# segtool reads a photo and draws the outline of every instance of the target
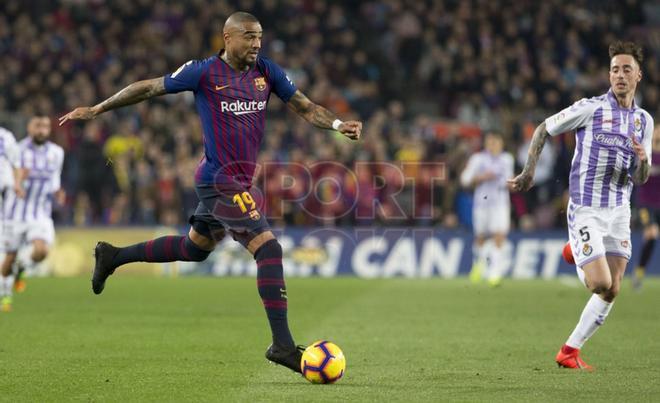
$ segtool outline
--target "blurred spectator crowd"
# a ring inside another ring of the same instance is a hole
[[[532,131],[543,119],[579,99],[602,94],[608,89],[608,44],[618,38],[638,41],[645,47],[644,77],[635,100],[657,119],[660,114],[660,5],[650,0],[501,1],[483,0],[457,1],[203,0],[174,1],[154,0],[2,0],[0,12],[0,123],[13,122],[17,138],[25,135],[21,119],[39,111],[55,118],[77,106],[96,104],[132,82],[171,73],[187,60],[205,58],[223,46],[219,34],[224,19],[235,10],[249,11],[259,18],[264,29],[262,53],[280,64],[303,92],[344,119],[356,118],[364,121],[363,141],[352,143],[333,133],[319,130],[288,111],[280,100],[272,99],[260,161],[263,165],[255,184],[266,212],[276,224],[316,225],[409,224],[435,224],[453,227],[469,222],[470,192],[459,187],[457,178],[469,155],[481,147],[482,134],[492,129],[503,134],[507,150],[523,165]],[[58,222],[79,225],[102,224],[121,225],[184,224],[197,203],[192,175],[202,154],[202,135],[191,93],[167,96],[108,113],[92,121],[54,127],[53,139],[67,150],[63,182],[69,196],[57,213]],[[521,228],[545,228],[561,225],[574,138],[568,133],[549,141],[538,168],[535,191],[522,195],[512,195],[514,222]]]

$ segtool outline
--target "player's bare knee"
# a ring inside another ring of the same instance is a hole
[[[495,236],[493,237],[496,247],[501,248],[504,244],[506,240],[506,235],[504,234],[495,234]]]
[[[257,251],[264,245],[269,241],[276,240],[274,234],[270,231],[266,231],[259,234],[249,241],[247,247],[248,250],[251,254],[256,255]],[[276,242],[280,249],[280,256],[281,254],[281,245],[279,245],[279,242]]]
[[[188,237],[193,244],[200,249],[207,251],[211,251],[215,249],[216,241],[205,236],[199,233],[192,228],[191,228],[189,232]]]
[[[598,294],[602,294],[606,292],[612,288],[612,281],[609,279],[597,279],[595,280],[591,280],[587,282],[588,286],[592,293]]]
[[[7,276],[11,274],[12,269],[12,265],[13,265],[16,259],[17,253],[15,252],[6,252],[5,256],[0,269],[1,273],[3,276]]]
[[[42,261],[46,258],[48,254],[48,250],[46,249],[35,249],[32,254],[31,259],[36,263],[38,263]]]
[[[615,284],[609,289],[601,294],[602,298],[607,302],[612,302],[618,295],[620,290],[620,286],[619,284]]]

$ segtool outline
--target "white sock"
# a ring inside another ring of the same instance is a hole
[[[12,296],[13,291],[14,277],[13,275],[10,275],[6,277],[1,277],[2,281],[2,286],[1,288],[3,289],[2,296]]]
[[[593,294],[587,303],[581,315],[579,322],[574,330],[567,340],[566,345],[574,348],[581,349],[584,344],[596,331],[604,322],[613,306],[613,302],[609,303],[605,301],[595,294]]]
[[[484,259],[483,252],[484,249],[483,246],[480,246],[475,243],[474,242],[472,250],[473,254],[473,265],[483,263]]]
[[[20,249],[17,255],[17,262],[21,264],[24,268],[29,269],[33,267],[35,263],[32,259],[33,246],[30,245]]]
[[[499,247],[494,243],[490,249],[489,261],[487,273],[487,278],[490,280],[494,280],[501,279],[506,273],[509,263],[506,254],[506,244]]]

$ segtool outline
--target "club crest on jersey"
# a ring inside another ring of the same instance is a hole
[[[585,243],[582,249],[582,252],[584,256],[589,256],[592,254],[593,250],[593,249],[589,244]]]
[[[260,213],[257,210],[253,210],[249,212],[249,214],[250,218],[255,221],[258,221],[261,217]]]
[[[636,118],[634,121],[634,127],[636,131],[640,131],[642,125],[641,120],[640,118]]]
[[[262,91],[264,91],[265,90],[267,85],[266,82],[265,78],[262,76],[254,79],[254,83],[257,90]]]

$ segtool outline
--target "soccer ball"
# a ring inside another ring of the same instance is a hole
[[[317,341],[305,349],[302,356],[301,365],[302,374],[306,379],[312,383],[320,384],[333,383],[340,379],[344,375],[346,366],[346,361],[342,350],[336,345],[328,341]]]
[[[567,242],[564,247],[562,251],[562,255],[565,261],[571,265],[575,264],[575,263],[570,242]]]

